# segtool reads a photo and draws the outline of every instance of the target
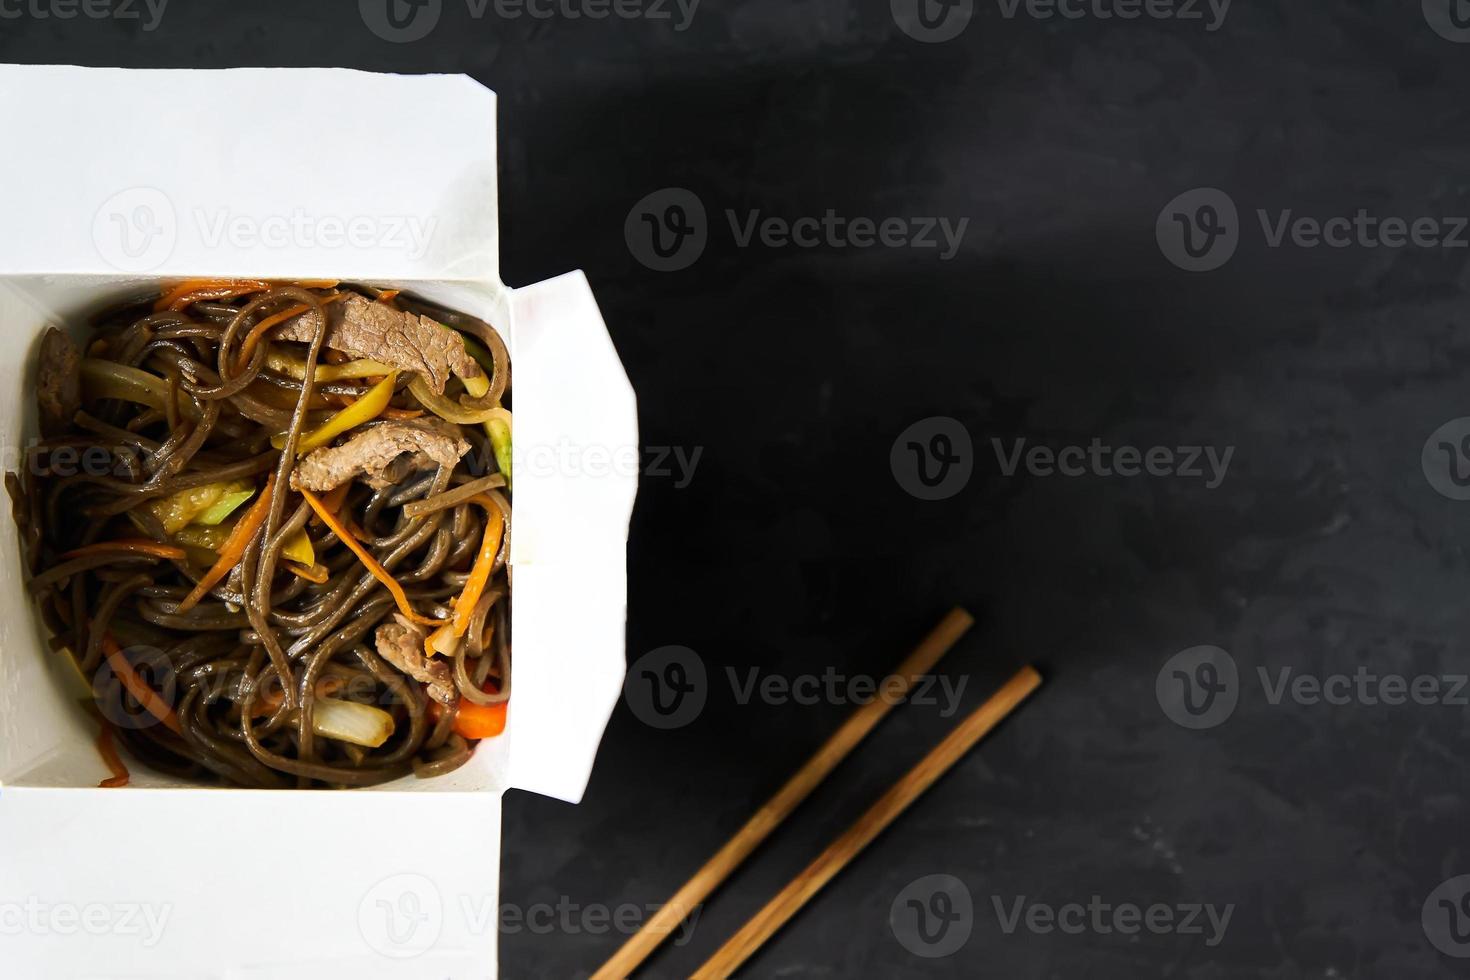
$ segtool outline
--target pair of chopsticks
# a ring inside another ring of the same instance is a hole
[[[670,898],[593,976],[591,980],[625,980],[694,909],[716,889],[844,759],[974,623],[969,613],[958,607],[951,611],[894,670],[881,689],[893,691],[897,696],[874,699],[859,707],[765,805]],[[692,975],[699,980],[722,980],[732,974],[912,803],[1041,684],[1041,676],[1029,665],[1017,673],[996,693],[957,726],[852,825],[772,899]]]

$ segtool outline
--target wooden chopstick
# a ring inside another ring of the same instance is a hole
[[[783,927],[800,908],[901,814],[916,799],[1041,684],[1041,676],[1030,666],[1022,669],[994,695],[949,734],[816,859],[773,898],[692,975],[692,980],[724,980],[740,967],[765,941]]]
[[[781,823],[813,791],[909,691],[917,680],[928,673],[975,621],[965,609],[956,606],[893,671],[879,688],[888,696],[876,697],[858,708],[816,752],[652,917],[592,976],[591,980],[623,980],[631,974]]]

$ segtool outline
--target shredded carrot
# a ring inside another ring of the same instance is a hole
[[[344,483],[321,495],[322,502],[332,514],[340,513],[347,495],[351,488],[351,482]],[[316,523],[322,523],[320,516],[313,516],[312,520]]]
[[[360,542],[337,515],[328,510],[322,500],[312,491],[302,488],[300,492],[329,529],[339,537],[354,553],[373,576],[389,590],[402,614],[411,621],[421,625],[438,625],[440,621],[421,615],[413,609],[403,588]]]
[[[392,420],[409,420],[422,417],[425,414],[423,409],[403,409],[390,406],[382,411],[381,417]]]
[[[61,555],[62,560],[107,552],[116,551],[146,555],[166,559],[182,559],[187,555],[183,548],[158,542],[150,539],[136,538],[138,539],[122,539],[99,542],[71,550]]]
[[[469,502],[476,503],[485,509],[488,521],[482,540],[480,549],[463,590],[453,605],[453,633],[457,638],[466,632],[475,607],[479,600],[488,581],[503,535],[504,517],[494,500],[484,493],[471,497]]]
[[[196,279],[185,281],[163,295],[154,306],[157,313],[165,310],[178,311],[195,302],[210,299],[231,299],[270,289],[272,284],[263,280],[231,279]]]
[[[381,292],[376,296],[376,301],[387,305],[392,308],[397,309],[396,305],[393,301],[402,291],[398,289],[389,289]]]
[[[173,710],[135,671],[110,633],[104,633],[101,642],[103,652],[114,674],[133,697],[152,715],[176,734],[182,734],[181,726]]]
[[[235,371],[238,373],[244,370],[260,341],[267,331],[310,309],[306,304],[298,304],[262,320],[252,327],[242,343],[235,362]],[[337,293],[322,299],[322,306],[327,305],[341,298],[343,294]]]
[[[461,698],[455,717],[453,730],[464,738],[475,740],[495,737],[503,732],[506,724],[508,700],[489,705],[480,705]]]
[[[114,788],[127,786],[130,780],[130,772],[118,753],[113,740],[113,728],[104,720],[96,743],[99,753],[113,775],[99,782],[99,788]]]
[[[178,606],[177,613],[181,615],[189,611],[220,581],[241,561],[250,542],[264,522],[269,511],[275,487],[275,473],[272,472],[264,488],[254,503],[239,520],[219,550],[219,559]]]
[[[295,561],[283,560],[282,565],[288,570],[299,577],[315,584],[323,584],[329,580],[330,572],[326,566],[319,564],[307,566]]]
[[[335,288],[340,285],[340,280],[298,280],[293,283],[300,288],[307,289],[328,289]]]

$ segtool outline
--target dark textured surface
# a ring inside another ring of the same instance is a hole
[[[585,267],[639,395],[645,443],[703,452],[687,487],[650,473],[639,500],[630,555],[630,658],[671,643],[695,649],[711,673],[708,707],[686,728],[658,732],[621,705],[580,808],[514,792],[506,799],[504,901],[602,907],[659,902],[838,724],[846,706],[737,703],[724,664],[781,672],[881,673],[953,601],[971,605],[981,622],[945,665],[972,707],[1016,665],[1035,659],[1050,679],[1037,699],[911,811],[751,963],[754,976],[1423,978],[1466,972],[1425,938],[1420,909],[1441,881],[1468,871],[1464,706],[1270,703],[1256,670],[1429,675],[1464,672],[1467,506],[1435,492],[1421,468],[1420,447],[1438,425],[1470,412],[1470,338],[1461,325],[1464,247],[1270,247],[1255,212],[1445,218],[1470,213],[1470,47],[1437,36],[1415,3],[1239,3],[1216,32],[1197,21],[1041,20],[984,2],[957,40],[923,45],[898,30],[885,2],[705,2],[685,32],[644,21],[474,20],[453,0],[429,39],[393,45],[371,35],[352,4],[174,2],[155,32],[112,21],[0,20],[0,60],[138,66],[337,65],[379,70],[468,72],[501,93],[505,279],[514,285]],[[700,917],[691,942],[660,954],[649,975],[684,976],[952,723],[933,708],[903,708]],[[830,208],[843,215],[969,217],[962,249],[948,262],[929,249],[737,247],[723,212],[821,217]],[[990,441],[1235,448],[1226,478],[1003,475]],[[1234,905],[1225,936],[1005,933],[992,902],[1088,903]],[[687,270],[653,273],[631,258],[622,229],[632,203],[666,185],[693,189],[710,212],[710,246]],[[1160,255],[1154,221],[1171,197],[1201,185],[1224,189],[1241,211],[1240,249],[1216,272],[1184,273]],[[1166,659],[1200,643],[1228,649],[1242,673],[1239,707],[1222,726],[1195,732],[1171,723],[1154,695]],[[896,435],[930,415],[960,419],[975,442],[974,476],[957,496],[922,502],[902,491],[888,465]],[[889,926],[890,905],[911,880],[940,872],[961,878],[976,904],[972,936],[954,955],[931,960],[908,953]],[[578,929],[502,937],[505,976],[573,976],[593,969],[621,939]]]

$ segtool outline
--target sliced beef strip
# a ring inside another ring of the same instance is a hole
[[[298,462],[291,476],[291,486],[324,493],[361,475],[369,486],[380,488],[394,484],[406,476],[397,460],[408,453],[410,470],[428,469],[436,465],[451,467],[469,450],[470,445],[453,426],[438,419],[417,419],[402,421],[386,421],[366,427],[342,445],[317,449]]]
[[[367,358],[405,370],[421,373],[436,394],[442,394],[451,376],[456,374],[463,378],[483,377],[483,372],[465,348],[463,335],[428,318],[394,309],[385,303],[372,301],[353,292],[340,301],[327,305],[328,327],[325,345],[356,357]],[[276,327],[271,336],[278,340],[310,342],[313,336],[310,314],[303,314]]]
[[[69,335],[55,327],[50,327],[42,337],[38,378],[38,398],[42,436],[49,438],[63,434],[70,429],[73,419],[81,404],[80,371],[81,353]]]
[[[453,679],[450,665],[441,659],[426,657],[423,646],[424,632],[399,622],[380,624],[375,633],[375,644],[378,654],[392,665],[415,679],[428,685],[428,694],[437,701],[448,706],[454,705],[459,698]]]

